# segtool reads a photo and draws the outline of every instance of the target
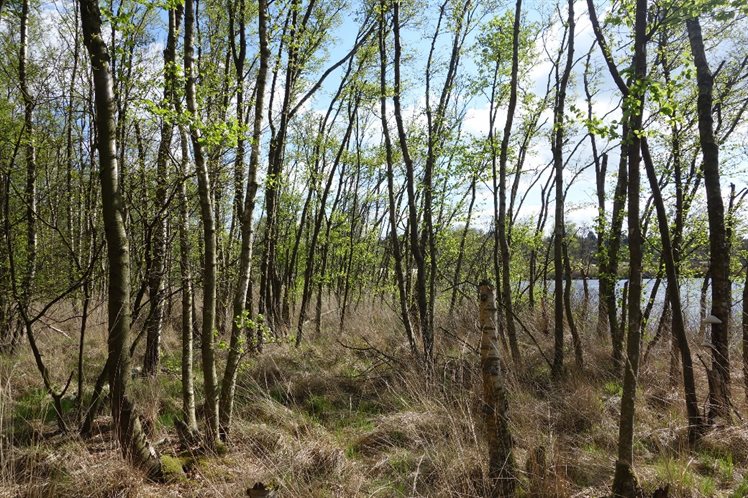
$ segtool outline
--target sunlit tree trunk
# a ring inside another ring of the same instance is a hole
[[[496,325],[497,318],[496,299],[493,287],[489,282],[483,281],[479,286],[479,320],[482,334],[480,346],[483,387],[483,399],[487,433],[487,443],[489,451],[489,476],[491,480],[490,497],[506,498],[515,496],[516,480],[516,465],[513,453],[513,440],[509,426],[507,393],[503,381],[503,369],[501,363]]]
[[[236,384],[237,369],[242,352],[241,343],[241,330],[243,326],[237,319],[241,316],[245,307],[251,274],[252,249],[253,245],[253,218],[257,188],[257,171],[259,164],[259,151],[262,128],[265,88],[270,54],[268,46],[267,31],[267,0],[259,0],[258,33],[260,52],[260,62],[256,86],[256,95],[250,157],[248,184],[243,206],[240,212],[241,226],[241,244],[238,281],[235,289],[230,346],[221,389],[220,412],[221,435],[224,439],[229,432]]]
[[[130,357],[128,351],[130,328],[130,267],[128,242],[125,230],[122,208],[123,199],[118,180],[117,147],[115,136],[115,110],[112,80],[109,63],[109,53],[101,33],[101,16],[96,0],[79,0],[84,40],[90,56],[95,90],[96,120],[103,212],[109,264],[108,317],[109,327],[108,348],[109,382],[111,387],[112,409],[115,430],[125,458],[144,469],[148,476],[159,480],[163,475],[161,463],[154,449],[147,441],[134,405],[127,395],[127,385],[130,374]]]
[[[216,319],[216,233],[214,211],[210,178],[204,153],[201,132],[198,122],[196,87],[197,70],[194,65],[194,36],[195,14],[193,0],[186,0],[185,5],[184,50],[185,87],[187,111],[190,116],[190,133],[198,182],[198,191],[203,231],[204,257],[203,282],[203,304],[201,342],[202,365],[205,395],[205,409],[209,444],[216,441],[218,437],[218,399],[214,345],[214,334]]]
[[[192,275],[190,265],[190,253],[191,247],[189,235],[188,214],[188,201],[186,184],[189,150],[189,137],[185,127],[180,125],[180,139],[182,156],[180,172],[178,225],[180,258],[179,262],[182,293],[181,333],[182,345],[181,381],[182,389],[182,407],[184,422],[192,433],[196,433],[198,429],[196,415],[193,370],[193,307],[194,297],[192,291]]]

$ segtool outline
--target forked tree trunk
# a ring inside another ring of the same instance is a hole
[[[394,2],[393,9],[394,60],[393,104],[403,162],[405,166],[405,177],[407,198],[409,249],[416,267],[416,284],[414,294],[418,311],[418,325],[420,329],[425,362],[429,365],[432,359],[433,341],[433,331],[430,327],[430,323],[427,288],[427,272],[426,259],[419,235],[418,201],[416,195],[417,183],[414,162],[409,149],[406,130],[402,115],[401,102],[401,41],[400,30],[401,26],[399,2]]]
[[[260,51],[260,64],[257,79],[257,93],[255,105],[249,169],[249,178],[244,204],[241,210],[241,243],[239,275],[234,297],[230,348],[221,388],[220,407],[220,418],[221,436],[224,440],[228,434],[231,420],[239,361],[242,353],[241,342],[241,332],[243,325],[237,321],[245,308],[251,273],[252,250],[254,233],[252,227],[256,193],[258,187],[256,177],[259,160],[259,146],[261,135],[265,88],[269,57],[267,33],[267,0],[259,0],[258,32]]]
[[[563,293],[564,281],[563,248],[565,241],[564,201],[563,174],[564,163],[563,158],[563,149],[565,132],[564,115],[566,92],[573,64],[575,23],[574,19],[573,0],[568,3],[567,35],[568,39],[568,51],[566,57],[565,65],[560,81],[556,71],[556,104],[554,110],[554,133],[552,137],[552,151],[555,175],[555,197],[554,262],[554,356],[552,372],[554,379],[563,376],[564,340],[564,304]],[[581,365],[581,350],[575,349],[577,362]],[[575,346],[579,344],[576,338]],[[569,316],[570,323],[573,318]]]
[[[388,62],[386,52],[386,36],[385,7],[384,0],[381,0],[379,21],[378,38],[380,61],[380,113],[384,140],[387,169],[388,210],[389,216],[389,233],[394,263],[395,278],[397,285],[401,319],[403,323],[411,351],[415,357],[416,351],[416,346],[413,326],[408,308],[408,293],[404,271],[408,267],[403,263],[408,260],[403,256],[397,229],[399,220],[399,211],[395,198],[393,149],[387,119],[387,109],[386,104],[388,92],[386,70]]]
[[[489,476],[491,480],[491,497],[514,497],[516,485],[516,465],[513,453],[513,441],[509,427],[507,394],[503,382],[503,377],[496,326],[497,318],[495,288],[488,282],[483,280],[479,286],[479,319],[481,330],[481,367],[483,383],[483,397],[489,455]]]
[[[103,213],[109,265],[108,312],[109,331],[108,342],[108,367],[112,398],[112,413],[115,431],[125,458],[144,470],[151,479],[163,479],[163,470],[157,453],[147,440],[133,403],[127,396],[127,385],[130,374],[130,358],[128,351],[130,328],[130,271],[129,250],[122,209],[123,200],[118,179],[118,168],[116,153],[114,93],[109,63],[110,57],[101,32],[101,17],[97,0],[79,0],[84,41],[90,55],[95,93],[96,119]]]

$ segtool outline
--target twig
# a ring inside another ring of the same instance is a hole
[[[339,339],[336,340],[337,343],[345,348],[355,351],[364,352],[373,352],[382,357],[383,361],[389,365],[397,364],[402,366],[402,362],[396,358],[374,347],[364,337],[364,341],[368,347],[361,347],[349,345],[344,343]]]
[[[477,354],[479,354],[479,349],[471,344],[465,340],[448,331],[447,329],[441,326],[439,328],[440,330],[470,349],[472,351]]]
[[[523,330],[531,339],[534,344],[545,361],[551,369],[554,367],[533,335],[520,319],[512,309],[512,315],[515,320],[520,326]],[[500,305],[506,309],[506,308],[503,302],[500,302]]]

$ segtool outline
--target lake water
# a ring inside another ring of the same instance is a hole
[[[699,322],[701,288],[703,283],[703,279],[682,279],[680,286],[680,290],[686,323],[690,327],[698,328]],[[742,308],[742,300],[743,282],[734,282],[732,286],[732,296],[733,307],[732,320],[736,320],[740,323]],[[656,319],[662,311],[665,298],[666,280],[663,278],[658,289],[652,314],[652,319]],[[584,297],[583,279],[573,279],[572,284],[572,298],[574,302],[581,303]],[[590,278],[587,282],[589,291],[590,305],[597,307],[599,280]],[[645,308],[655,283],[655,279],[643,279],[642,310]],[[617,281],[616,289],[618,298],[620,301],[626,280],[622,279]],[[707,314],[710,308],[711,298],[711,285],[707,291]],[[549,292],[552,292],[554,285],[553,281],[549,281]]]

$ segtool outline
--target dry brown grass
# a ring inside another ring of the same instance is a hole
[[[485,496],[488,487],[477,353],[478,336],[472,306],[466,306],[453,319],[441,318],[436,367],[428,379],[406,349],[396,316],[378,302],[362,306],[350,316],[345,332],[338,336],[336,314],[325,315],[322,338],[312,338],[298,350],[285,341],[267,345],[265,353],[248,359],[240,372],[235,417],[228,453],[221,456],[178,454],[173,418],[179,414],[179,341],[169,320],[164,341],[163,370],[156,381],[134,378],[131,390],[162,454],[171,455],[186,471],[186,479],[159,485],[146,482],[141,473],[123,464],[104,415],[98,418],[93,437],[85,441],[76,435],[54,435],[49,401],[39,389],[40,381],[25,344],[17,357],[0,359],[0,496],[241,496],[257,481],[271,484],[285,497]],[[567,376],[562,382],[550,382],[547,364],[529,339],[521,333],[523,364],[507,366],[510,410],[522,496],[602,496],[608,491],[615,462],[620,384],[610,369],[608,344],[593,335],[594,320],[582,320],[586,368],[577,372],[569,347]],[[736,418],[735,425],[710,432],[693,452],[685,446],[685,417],[681,391],[669,388],[667,347],[656,346],[641,372],[637,409],[636,469],[645,490],[670,482],[673,497],[748,496],[748,427]],[[47,330],[39,333],[40,343],[55,379],[63,379],[75,366],[77,324],[72,321],[61,326],[70,337]],[[86,342],[88,394],[104,359],[106,343],[98,314]],[[525,322],[549,355],[553,338],[544,335],[540,318],[530,316]],[[701,368],[697,378],[700,400],[705,398],[706,380]],[[743,406],[742,394],[735,387],[736,406]],[[67,415],[73,427],[77,412],[73,407]],[[743,381],[738,375],[732,380],[737,387]],[[198,391],[202,376],[196,372]]]

